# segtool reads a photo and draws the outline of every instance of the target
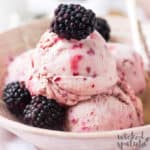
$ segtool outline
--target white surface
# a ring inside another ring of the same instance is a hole
[[[25,142],[18,138],[16,138],[10,142],[8,142],[7,146],[6,144],[6,149],[4,150],[37,150],[34,146]]]
[[[25,142],[9,132],[8,132],[5,130],[1,128],[0,129],[0,150],[37,150],[34,146]]]

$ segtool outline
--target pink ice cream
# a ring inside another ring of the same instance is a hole
[[[143,116],[142,105],[139,99],[134,94],[134,93],[126,83],[120,81],[117,69],[116,61],[111,54],[106,43],[98,32],[95,31],[86,38],[80,41],[74,40],[68,40],[60,38],[54,33],[47,32],[42,37],[36,48],[17,57],[10,65],[8,71],[7,83],[15,80],[24,81],[32,95],[42,95],[56,100],[57,102],[67,106],[68,108],[66,128],[68,131],[81,132],[121,129],[142,125],[143,123]]]
[[[81,102],[74,106],[69,108],[67,122],[67,130],[75,132],[84,132],[99,131],[112,130],[130,128],[144,124],[143,123],[143,113],[141,100],[135,97],[134,92],[133,94],[131,89],[126,84],[126,83],[121,82],[111,88],[105,93],[96,96],[92,98],[92,99],[85,102]]]
[[[127,81],[133,89],[137,95],[138,94],[139,94],[145,89],[146,85],[143,62],[141,57],[137,52],[133,51],[133,49],[126,45],[118,44],[114,43],[110,43],[107,45],[112,55],[113,55],[117,62],[117,68],[119,72],[120,77]]]
[[[60,103],[67,105],[74,105],[80,101],[84,101],[93,97],[93,96],[103,92],[117,83],[118,79],[115,60],[112,57],[107,49],[106,43],[100,35],[95,31],[89,36],[85,39],[80,41],[73,40],[69,41],[68,40],[59,38],[55,33],[51,33],[47,32],[43,35],[37,47],[34,51],[27,54],[23,54],[18,58],[10,65],[9,70],[8,81],[14,80],[14,75],[16,76],[15,78],[25,82],[27,87],[33,95],[43,95],[49,98],[54,98]],[[19,62],[25,60],[27,67],[23,70],[23,65]],[[14,69],[17,65],[17,70]],[[18,73],[19,77],[16,77]]]
[[[33,53],[34,55],[34,48],[33,50],[29,50],[27,51],[15,58],[13,62],[9,65],[8,70],[8,74],[6,80],[6,84],[11,83],[9,82],[20,81],[25,81],[25,78],[26,80],[28,74],[31,74],[29,73],[32,69],[33,64],[32,57]]]

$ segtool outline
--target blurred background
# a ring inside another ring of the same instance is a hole
[[[126,15],[126,13],[125,0],[113,0],[113,4],[111,0],[11,0],[11,3],[10,0],[0,0],[0,31],[5,30],[9,28],[15,27],[36,18],[40,18],[45,16],[47,15],[52,17],[53,11],[58,4],[59,3],[80,3],[85,6],[92,9],[100,16],[108,14],[122,15]],[[142,19],[148,19],[150,15],[150,11],[149,7],[150,1],[148,0],[137,0],[138,2],[138,16]]]

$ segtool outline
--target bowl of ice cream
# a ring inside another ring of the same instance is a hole
[[[40,23],[42,27],[37,28],[39,24],[30,26],[30,35],[26,36],[27,28],[23,27],[16,30],[10,31],[1,35],[2,38],[0,46],[2,48],[0,57],[2,62],[0,68],[1,90],[2,96],[0,116],[0,126],[29,142],[41,149],[48,149],[89,150],[93,149],[98,150],[122,149],[149,148],[150,125],[144,126],[142,101],[137,96],[145,87],[144,72],[141,57],[135,53],[131,53],[126,56],[124,54],[124,49],[130,51],[125,46],[114,44],[107,44],[99,32],[95,28],[96,19],[94,14],[91,10],[87,10],[79,5],[60,5],[55,12],[55,18],[51,24],[51,29],[46,29],[44,25]],[[24,31],[25,34],[20,34],[20,31]],[[74,16],[74,11],[78,14]],[[24,50],[35,47],[27,51]],[[41,32],[43,34],[40,39]],[[126,143],[133,143],[129,145]]]

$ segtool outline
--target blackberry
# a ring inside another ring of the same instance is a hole
[[[80,39],[85,39],[90,33],[94,31],[96,19],[95,14],[92,10],[88,10],[81,6],[76,4],[72,4],[68,5],[64,4],[60,4],[56,10],[55,13],[55,18],[52,22],[51,26],[52,32],[54,32],[59,35],[59,37],[65,38],[69,40],[71,39],[82,40]]]
[[[26,123],[33,126],[41,128],[56,130],[61,130],[63,129],[63,125],[65,120],[65,108],[59,105],[55,100],[51,99],[47,99],[46,97],[42,96],[33,96],[32,99],[31,103],[28,105],[26,107],[24,111],[24,119],[25,123]]]
[[[7,107],[9,110],[11,112],[17,116],[21,116],[23,113],[23,111],[25,107],[29,102],[30,104],[31,98],[29,91],[26,88],[24,83],[22,81],[21,83],[17,82],[13,82],[6,85],[6,86],[3,91],[3,96],[2,96],[5,103],[6,103]]]
[[[95,27],[98,32],[103,36],[103,37],[107,42],[110,38],[110,34],[111,30],[109,25],[107,21],[105,19],[101,18],[96,18],[96,26]]]

